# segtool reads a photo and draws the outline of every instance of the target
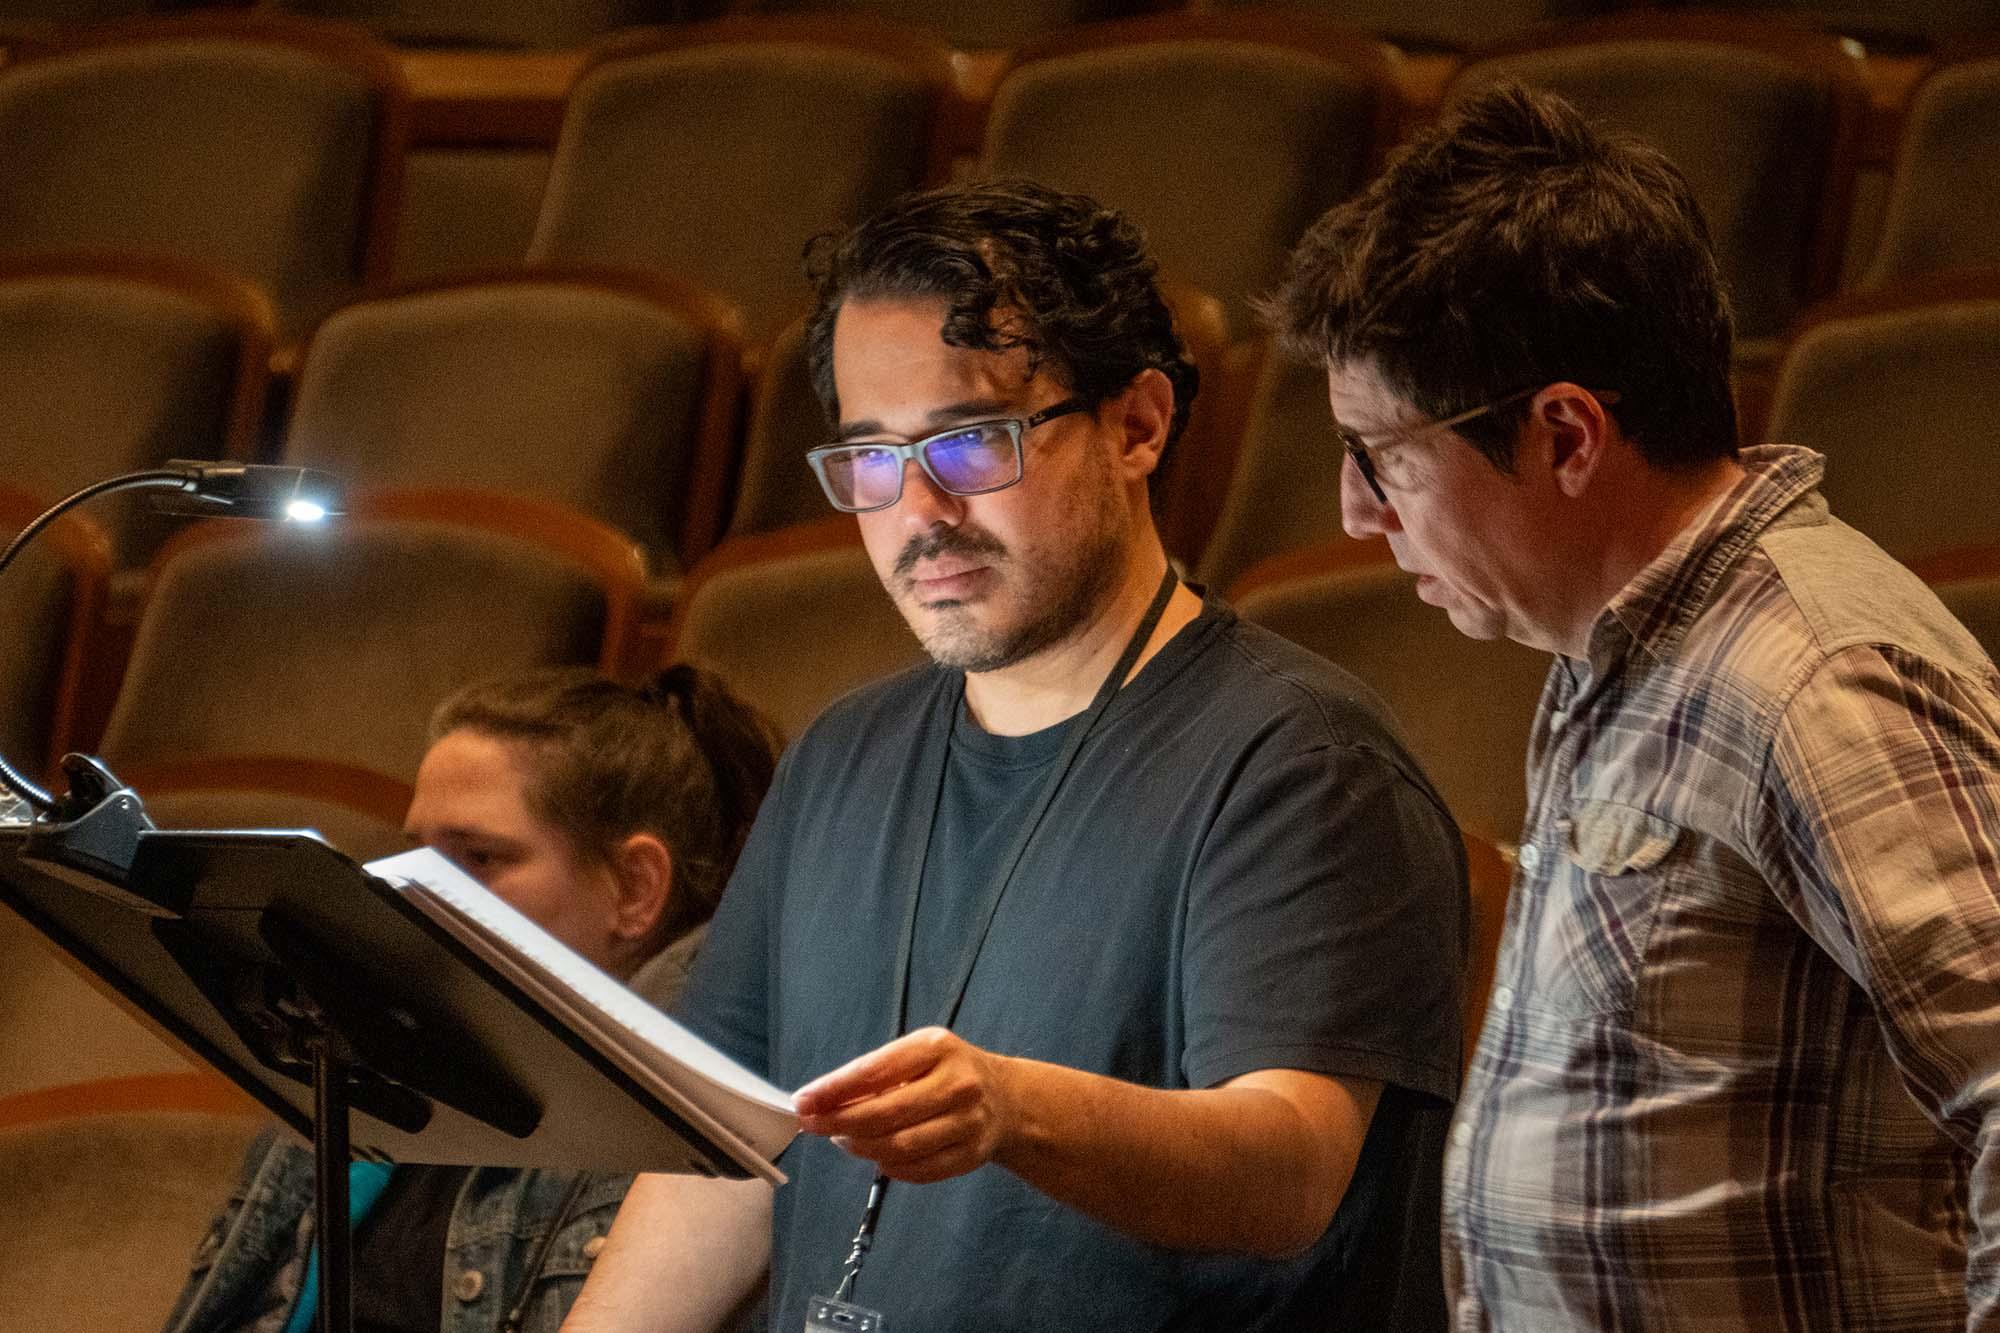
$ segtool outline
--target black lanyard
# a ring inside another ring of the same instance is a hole
[[[998,908],[1037,829],[1085,743],[1118,693],[1159,623],[1179,580],[1169,565],[1146,612],[1079,723],[1074,724],[1030,814],[1021,827],[1007,856],[1001,861],[976,919],[978,923],[935,1025],[949,1028],[955,1021]],[[909,982],[923,873],[942,796],[949,741],[963,698],[963,676],[958,676],[956,687],[943,686],[934,700],[928,741],[919,771],[918,791],[930,791],[930,807],[912,856],[909,900],[902,925],[891,989],[892,1039],[906,1032]],[[872,1182],[863,1218],[852,1245],[836,1297],[844,1300],[850,1293],[870,1247],[889,1178],[878,1174]]]

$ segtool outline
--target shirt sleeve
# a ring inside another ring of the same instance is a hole
[[[1871,998],[1891,1055],[1910,1094],[1946,1135],[1974,1157],[1970,1188],[1973,1226],[1967,1281],[1972,1328],[2000,1328],[2000,693],[1901,650],[1869,646],[1836,653],[1793,698],[1777,732],[1762,795],[1760,842],[1778,863],[1768,876],[1801,924]]]
[[[772,923],[784,861],[786,794],[791,785],[793,749],[782,758],[672,1013],[679,1022],[750,1070],[770,1078],[770,1003],[775,976],[773,953],[776,938]]]
[[[1461,1044],[1461,993],[1468,905],[1463,847],[1454,825],[1433,800],[1386,757],[1364,746],[1321,745],[1247,763],[1205,838],[1188,902],[1182,986],[1188,1033],[1183,1072],[1191,1087],[1209,1087],[1257,1069],[1280,1068],[1378,1080],[1449,1100],[1456,1096]]]

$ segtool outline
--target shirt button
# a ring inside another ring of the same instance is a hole
[[[485,1281],[483,1273],[476,1269],[466,1269],[458,1275],[453,1284],[453,1295],[462,1303],[472,1303],[479,1298],[484,1289]]]
[[[1541,861],[1541,853],[1538,845],[1531,842],[1520,847],[1518,854],[1518,864],[1523,871],[1531,875],[1538,871]]]
[[[586,1260],[595,1260],[605,1247],[607,1240],[605,1236],[600,1235],[593,1237],[584,1244],[581,1253]]]
[[[1515,993],[1512,988],[1506,985],[1500,985],[1493,990],[1489,1004],[1496,1009],[1506,1009],[1511,1007],[1515,998]]]
[[[1468,1121],[1461,1120],[1454,1124],[1450,1132],[1450,1137],[1453,1144],[1461,1149],[1468,1146],[1472,1138],[1472,1128]]]

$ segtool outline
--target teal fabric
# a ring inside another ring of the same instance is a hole
[[[349,1225],[351,1230],[365,1218],[387,1188],[393,1168],[391,1164],[372,1162],[352,1162],[349,1168]],[[320,1247],[315,1241],[298,1300],[284,1333],[309,1333],[319,1305]]]

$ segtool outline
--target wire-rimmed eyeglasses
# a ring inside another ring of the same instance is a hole
[[[940,490],[960,497],[1002,490],[1019,482],[1023,473],[1022,438],[1028,430],[1064,415],[1090,410],[1087,402],[1072,396],[1025,417],[965,423],[903,445],[889,442],[836,443],[809,450],[806,457],[834,508],[849,512],[867,512],[892,506],[901,498],[905,467],[913,459]]]
[[[1380,482],[1374,458],[1382,452],[1410,443],[1431,432],[1455,427],[1531,396],[1545,386],[1535,385],[1449,417],[1393,433],[1372,445],[1355,431],[1336,423],[1335,430],[1347,454],[1379,503],[1386,507],[1390,502]],[[1621,394],[1614,390],[1590,390],[1592,395],[1606,405],[1618,403]]]

